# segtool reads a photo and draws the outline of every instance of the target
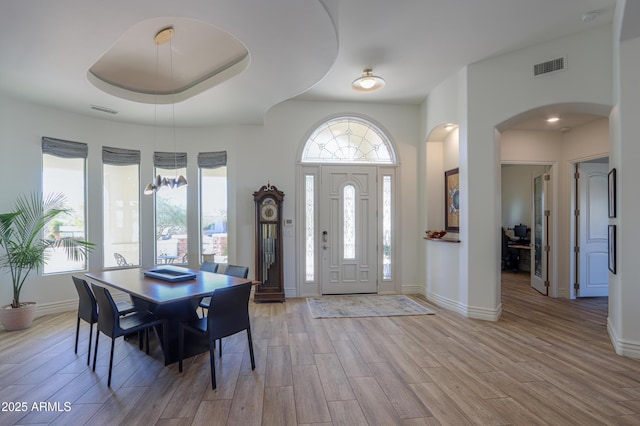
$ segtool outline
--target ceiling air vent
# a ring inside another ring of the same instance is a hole
[[[566,65],[566,61],[565,57],[555,59],[534,65],[534,77],[540,76],[564,70]]]

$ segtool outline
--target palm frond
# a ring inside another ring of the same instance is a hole
[[[66,197],[62,194],[49,194],[43,200],[37,192],[31,194],[18,196],[13,212],[0,214],[0,246],[3,250],[0,254],[0,268],[10,269],[14,296],[12,306],[17,307],[20,303],[19,298],[22,287],[27,277],[32,270],[39,270],[47,263],[47,248],[52,247],[62,247],[70,260],[76,261],[86,259],[87,255],[95,245],[77,238],[68,237],[51,240],[43,238],[45,228],[52,219],[72,211],[66,205]]]

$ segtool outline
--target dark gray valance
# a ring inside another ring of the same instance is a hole
[[[120,148],[103,146],[102,151],[102,158],[103,164],[118,165],[129,165],[140,164],[141,158],[141,154],[139,150],[132,150]]]
[[[227,155],[226,151],[220,151],[216,152],[204,152],[198,154],[198,168],[215,169],[221,167],[226,166],[227,159]]]
[[[187,153],[163,152],[154,152],[154,166],[159,168],[170,169],[183,168],[187,167]]]
[[[44,154],[48,154],[64,158],[81,158],[86,159],[88,155],[88,145],[84,143],[63,140],[47,137],[42,137],[42,151]]]

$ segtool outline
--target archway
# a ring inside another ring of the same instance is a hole
[[[548,294],[553,297],[574,298],[581,280],[576,249],[579,245],[579,228],[575,214],[577,210],[576,195],[575,164],[608,155],[609,145],[608,114],[610,107],[597,104],[567,103],[549,105],[520,113],[504,121],[497,126],[502,167],[510,167],[509,186],[513,187],[515,169],[528,170],[527,168],[548,167],[550,178],[549,187],[552,191],[551,206],[548,210],[550,226],[548,249],[550,255],[548,273],[535,267],[541,257],[535,255],[536,239],[531,237],[532,274],[540,273],[548,287]],[[508,197],[519,190],[506,188],[503,183],[501,193],[502,217],[500,222],[504,228],[512,227],[521,221],[513,219],[505,220],[510,208]],[[531,219],[527,219],[530,227],[533,232],[536,228]],[[554,117],[559,120],[550,122],[546,120]],[[527,191],[522,186],[520,191]]]

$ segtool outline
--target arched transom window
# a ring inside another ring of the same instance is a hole
[[[349,116],[335,118],[324,123],[313,132],[306,143],[301,159],[303,163],[328,163],[395,164],[396,160],[393,150],[389,141],[382,131],[370,122],[356,117]]]

